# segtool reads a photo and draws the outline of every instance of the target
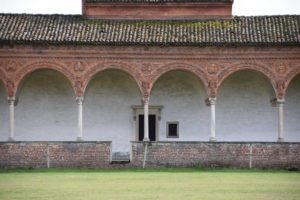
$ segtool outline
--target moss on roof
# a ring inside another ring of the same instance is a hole
[[[87,19],[80,15],[40,15],[18,14],[0,14],[0,43],[26,43],[30,44],[35,43],[55,44],[104,45],[152,45],[199,46],[213,46],[228,45],[232,46],[241,45],[300,45],[300,16],[268,16],[246,17],[235,17],[231,19],[217,20],[180,20],[172,21],[164,20],[160,21],[130,20],[105,20]]]

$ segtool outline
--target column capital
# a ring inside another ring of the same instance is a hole
[[[84,97],[82,96],[78,96],[80,97],[76,97],[76,101],[78,105],[82,105],[84,100]]]
[[[13,97],[9,97],[7,98],[9,105],[15,105],[16,101],[16,99],[13,95]]]
[[[217,104],[216,103],[217,98],[215,97],[210,97],[206,99],[206,102],[207,106],[213,105]]]
[[[150,100],[149,96],[143,96],[143,97],[142,101],[143,105],[149,105],[149,100]]]
[[[285,101],[284,99],[279,99],[275,98],[271,100],[271,103],[273,107],[280,107],[284,105]]]
[[[280,106],[284,104],[285,102],[285,100],[283,99],[276,99],[276,102],[277,106]]]

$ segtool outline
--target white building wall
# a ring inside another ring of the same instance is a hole
[[[277,108],[271,106],[270,100],[276,97],[271,84],[264,76],[259,73],[247,71],[242,71],[233,74],[226,79],[221,86],[217,99],[216,110],[216,136],[218,141],[277,141]]]
[[[294,78],[290,84],[286,94],[285,102],[284,107],[284,117],[285,115],[284,122],[285,123],[284,130],[284,137],[285,141],[296,142],[300,142],[300,75],[299,75]]]
[[[7,94],[4,87],[3,83],[0,80],[0,141],[7,141],[9,136],[9,106],[7,100]]]
[[[39,70],[29,75],[23,84],[18,97],[18,103],[15,109],[15,140],[34,141],[64,141],[68,140],[71,141],[76,139],[77,129],[76,131],[77,123],[77,110],[74,92],[70,83],[62,74],[52,70]]]
[[[41,70],[33,73],[25,81],[18,97],[19,101],[15,110],[15,134],[16,140],[33,141],[75,141],[77,134],[77,106],[72,88],[67,79],[59,73],[51,70]],[[277,108],[271,106],[270,100],[275,97],[272,86],[266,78],[258,73],[243,71],[231,75],[222,85],[219,91],[216,107],[216,136],[218,141],[277,141]],[[132,105],[141,105],[141,96],[136,82],[127,74],[120,71],[111,70],[97,74],[88,86],[85,96],[83,107],[83,140],[112,141],[113,151],[130,151],[130,141],[136,139],[135,121],[133,120]],[[172,71],[162,76],[156,83],[151,94],[150,105],[160,105],[164,106],[159,124],[159,141],[208,141],[210,136],[210,108],[204,104],[207,97],[205,89],[199,79],[190,73],[179,71]],[[288,90],[284,107],[285,117],[285,141],[291,141],[300,142],[300,74],[292,81]],[[2,82],[0,88],[0,141],[7,141],[9,133],[9,113],[6,93]],[[166,125],[167,121],[179,121],[179,138],[166,138]]]
[[[181,71],[172,71],[165,74],[157,80],[152,91],[150,101],[150,105],[163,105],[164,107],[162,110],[161,119],[159,122],[159,141],[207,141],[210,136],[210,114],[209,107],[205,103],[205,99],[207,98],[207,94],[201,81],[194,75],[190,73]],[[167,130],[166,125],[168,121],[179,121],[179,138],[167,138]]]
[[[135,140],[135,128],[133,118],[133,112],[131,106],[134,105],[141,105],[141,95],[137,84],[134,79],[124,72],[115,70],[110,70],[97,74],[89,84],[85,96],[83,107],[83,140],[97,140],[112,141],[112,150],[115,152],[129,152],[131,147],[130,141]]]

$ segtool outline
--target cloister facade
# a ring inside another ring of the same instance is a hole
[[[298,48],[265,49],[243,48],[244,50],[224,47],[199,49],[195,48],[177,48],[137,47],[133,48],[121,47],[90,47],[83,49],[67,50],[61,47],[41,48],[36,49],[29,46],[23,46],[21,50],[7,48],[1,49],[1,78],[2,82],[1,97],[2,122],[1,129],[1,140],[55,141],[82,140],[111,140],[116,151],[129,151],[131,141],[139,140],[133,106],[140,106],[145,113],[154,106],[161,106],[157,115],[156,141],[299,141],[299,108],[298,104],[300,83],[299,76],[300,72]],[[168,137],[166,131],[167,122],[178,122],[179,134],[176,138]],[[145,134],[144,140],[148,140],[149,135]],[[5,103],[7,98],[9,103]]]
[[[244,143],[248,149],[255,142],[264,142],[273,144],[275,153],[269,154],[277,161],[277,147],[274,143],[297,143],[293,147],[298,148],[300,140],[300,20],[299,16],[278,16],[234,17],[231,13],[233,0],[209,1],[187,1],[131,2],[96,0],[85,0],[83,4],[83,16],[54,15],[0,14],[0,144],[19,149],[18,142],[35,142],[47,153],[47,164],[49,168],[49,146],[43,146],[45,142],[73,142],[79,145],[78,151],[82,150],[81,145],[88,141],[111,142],[110,154],[129,156],[143,154],[137,142],[144,144],[153,143],[155,150],[149,151],[155,155],[156,150],[168,157],[176,156],[170,162],[177,166],[176,159],[184,155],[177,163],[185,163],[185,158],[191,156],[191,163],[201,157],[193,154],[200,149],[196,145],[206,148],[206,141],[209,145],[220,142],[220,148],[226,148],[231,142]],[[7,158],[15,155],[0,145],[0,156],[8,154]],[[189,153],[177,155],[177,150],[183,147],[189,149]],[[2,167],[14,165],[9,158]],[[300,162],[292,158],[287,165],[294,161],[298,167]],[[71,146],[62,149],[73,152]],[[103,154],[106,160],[108,153],[107,148]],[[166,150],[161,150],[159,145],[165,146]],[[168,155],[168,151],[176,153]]]

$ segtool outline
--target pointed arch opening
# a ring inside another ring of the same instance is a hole
[[[220,86],[217,99],[216,116],[216,126],[218,138],[219,141],[276,141],[277,137],[277,116],[276,109],[271,106],[270,100],[275,97],[275,92],[272,85],[267,77],[260,72],[253,70],[240,70],[230,74],[225,80],[224,80]]]
[[[152,87],[150,98],[150,106],[161,105],[163,107],[159,124],[159,140],[182,141],[204,141],[209,139],[209,107],[206,106],[205,101],[207,97],[207,93],[203,82],[193,73],[186,70],[170,70],[160,76]],[[171,137],[168,134],[168,124],[178,128],[178,137]]]
[[[15,110],[15,130],[16,140],[33,141],[61,141],[74,140],[76,137],[77,111],[74,92],[68,78],[58,71],[53,69],[45,69],[41,68],[33,71],[27,74],[22,80],[18,87],[17,96],[18,101]]]
[[[284,118],[285,124],[284,135],[285,141],[292,142],[300,142],[300,73],[298,73],[298,74],[294,76],[292,80],[290,81],[286,92],[284,108]]]

